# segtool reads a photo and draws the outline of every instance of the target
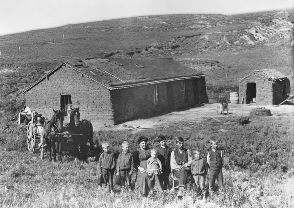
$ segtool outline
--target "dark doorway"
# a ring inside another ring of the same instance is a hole
[[[247,83],[246,94],[246,104],[249,104],[253,102],[256,102],[256,83]]]
[[[72,103],[71,99],[71,95],[61,95],[60,100],[60,110],[64,112],[65,115],[67,115],[67,111],[68,105],[71,105]]]

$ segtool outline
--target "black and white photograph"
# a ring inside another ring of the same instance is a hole
[[[0,207],[5,208],[294,208],[294,0],[80,0],[0,0]]]

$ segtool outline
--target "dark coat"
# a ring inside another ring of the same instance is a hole
[[[162,164],[162,171],[165,172],[170,173],[171,170],[170,165],[171,149],[168,147],[164,148],[160,147],[157,149],[158,153],[158,158]]]

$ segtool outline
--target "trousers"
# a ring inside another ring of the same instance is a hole
[[[215,191],[215,182],[217,179],[217,183],[219,188],[223,188],[223,177],[222,168],[218,168],[220,169],[210,169],[209,172],[209,189],[213,191],[214,189]]]

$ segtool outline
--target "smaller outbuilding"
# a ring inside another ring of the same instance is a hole
[[[255,103],[259,105],[277,105],[286,99],[287,99],[290,93],[290,80],[283,74],[281,72],[274,69],[259,69],[261,70],[256,70],[239,80],[239,102],[245,104]]]

